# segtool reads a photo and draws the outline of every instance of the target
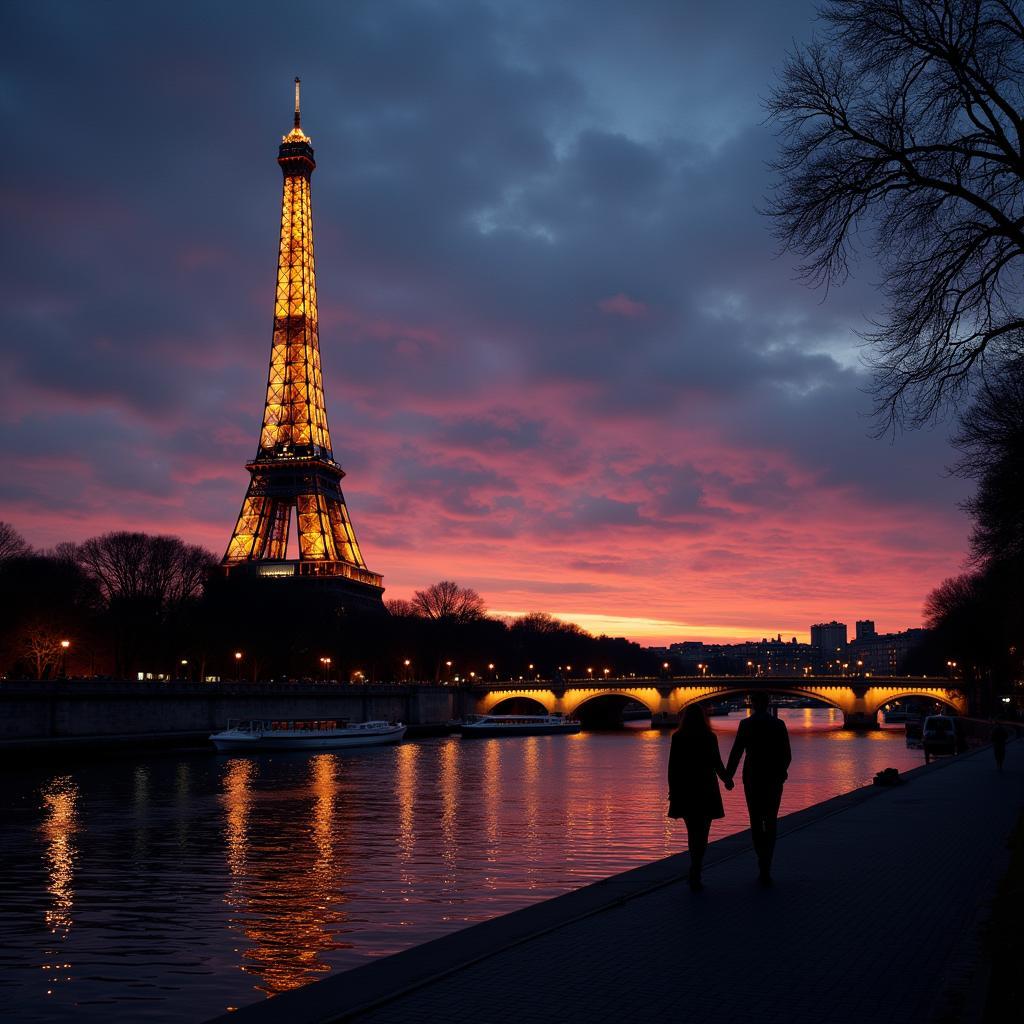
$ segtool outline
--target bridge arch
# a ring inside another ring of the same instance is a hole
[[[777,689],[772,689],[770,685],[760,685],[755,689],[772,694],[801,697],[816,700],[838,710],[845,710],[838,696],[832,696],[822,689],[798,687],[791,684],[780,684]],[[736,685],[717,689],[709,693],[702,693],[680,700],[678,706],[680,712],[691,704],[724,699],[741,695],[745,696],[752,692],[752,687]]]
[[[477,713],[490,714],[507,702],[515,700],[526,700],[534,702],[539,705],[543,711],[549,713],[555,710],[555,698],[553,692],[547,689],[508,688],[489,692],[478,702]]]
[[[651,706],[651,701],[642,694],[628,688],[601,690],[597,692],[585,692],[568,701],[568,711],[571,716],[577,718],[586,726],[600,728],[617,728],[623,725],[622,714],[626,707],[633,704],[638,704],[647,709],[653,718],[654,710]]]
[[[638,690],[634,689],[622,688],[624,689],[604,689],[594,692],[586,692],[576,697],[574,701],[569,704],[568,714],[575,716],[581,707],[590,702],[608,697],[621,698],[624,702],[641,704],[653,713],[650,700],[645,698]]]
[[[525,694],[503,697],[492,705],[487,713],[492,714],[540,714],[549,713],[550,710],[538,696],[534,694],[529,695]]]
[[[876,697],[872,700],[873,705],[877,700],[876,714],[886,705],[895,701],[916,698],[924,699],[938,704],[955,715],[963,714],[965,710],[965,702],[962,698],[958,701],[957,697],[948,695],[932,690],[922,688],[918,689],[908,689],[904,691],[895,691],[890,694],[887,693],[884,699],[880,700]]]

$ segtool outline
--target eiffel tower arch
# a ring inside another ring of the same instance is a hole
[[[272,343],[264,412],[257,454],[248,464],[250,482],[221,566],[225,576],[303,581],[339,596],[352,607],[382,611],[382,576],[367,569],[353,528],[341,486],[345,473],[334,459],[326,413],[320,355],[311,202],[311,175],[316,166],[310,138],[301,130],[300,80],[296,77],[294,125],[279,147],[278,162],[284,175]],[[288,558],[289,540],[294,528],[298,558]]]

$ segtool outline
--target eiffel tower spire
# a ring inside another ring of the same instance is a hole
[[[274,327],[263,420],[256,459],[246,465],[252,478],[223,561],[226,573],[246,565],[264,575],[305,575],[342,578],[374,590],[379,605],[382,577],[367,570],[354,533],[340,485],[344,473],[334,460],[326,413],[320,357],[311,203],[311,176],[316,165],[310,138],[301,130],[300,79],[296,77],[294,125],[279,146],[278,161],[284,176],[274,315]],[[297,528],[298,561],[286,559],[293,511]]]

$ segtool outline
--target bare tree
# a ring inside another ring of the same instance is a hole
[[[466,622],[480,619],[485,616],[486,607],[483,599],[474,589],[461,587],[452,581],[441,581],[431,585],[424,590],[415,592],[412,603],[417,613],[423,617],[453,622]]]
[[[0,520],[0,561],[26,555],[32,550],[22,535],[9,523]]]
[[[858,250],[867,250],[879,264],[887,309],[865,334],[881,427],[924,424],[956,401],[989,357],[1024,353],[1024,311],[1020,261],[1024,253],[1024,28],[1017,0],[831,0],[821,10],[824,33],[789,58],[767,106],[783,140],[780,155],[773,166],[780,178],[768,209],[784,247],[805,259],[800,272],[813,284],[843,283]]]
[[[40,680],[52,671],[56,672],[64,653],[60,635],[51,628],[38,622],[30,622],[24,627],[22,633],[22,650],[32,665],[36,679]]]
[[[122,531],[109,533],[89,540],[67,551],[96,583],[106,599],[148,599],[161,608],[200,595],[207,572],[215,563],[215,556],[202,547],[186,544],[177,538]]]

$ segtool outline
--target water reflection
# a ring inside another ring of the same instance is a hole
[[[460,753],[462,748],[461,743],[448,741],[441,747],[440,766],[440,790],[442,803],[441,822],[441,856],[446,867],[445,878],[445,888],[453,888],[457,881],[457,867],[459,847],[458,830],[459,798],[460,779],[459,774]]]
[[[0,873],[2,998],[16,998],[20,1019],[105,1024],[181,1024],[322,977],[326,970],[342,970],[459,928],[684,848],[685,829],[665,817],[669,733],[639,728],[615,732],[494,740],[431,739],[380,750],[228,758],[196,754],[150,757],[82,768],[57,779],[11,772],[0,786],[8,811],[0,841],[5,870]],[[794,810],[866,782],[882,767],[914,767],[922,756],[906,748],[901,734],[835,731],[842,719],[833,711],[785,710],[795,757],[782,809]],[[715,823],[715,837],[748,827],[741,788],[724,794],[726,817]],[[740,714],[712,719],[726,756]]]
[[[338,820],[337,758],[332,754],[320,754],[308,759],[298,757],[290,764],[306,768],[305,812],[298,815],[292,798],[279,814],[273,806],[275,793],[267,793],[267,806],[254,816],[252,809],[260,803],[254,796],[255,762],[244,758],[229,763],[224,782],[226,814],[226,858],[232,879],[227,901],[235,912],[231,927],[241,932],[248,944],[241,952],[241,969],[260,978],[257,989],[270,995],[306,984],[332,968],[323,955],[351,944],[336,937],[346,919],[344,881],[346,823]]]
[[[72,927],[75,894],[74,885],[77,851],[74,838],[79,826],[77,805],[79,797],[78,785],[69,777],[60,777],[52,780],[42,793],[44,817],[40,830],[45,843],[44,860],[47,873],[48,901],[44,916],[50,937],[57,941],[45,950],[42,968],[46,973],[47,996],[53,996],[55,984],[72,981],[68,972],[71,968],[64,946]]]
[[[415,809],[418,779],[418,762],[420,747],[414,744],[404,744],[397,749],[397,768],[395,790],[398,807],[398,840],[399,856],[404,868],[414,859],[416,840],[415,821]]]
[[[48,875],[49,906],[45,913],[46,923],[51,933],[59,938],[65,938],[73,923],[75,861],[77,852],[73,838],[78,829],[77,801],[79,793],[77,784],[69,777],[58,777],[43,791],[44,819],[41,829],[45,842],[45,859]]]

